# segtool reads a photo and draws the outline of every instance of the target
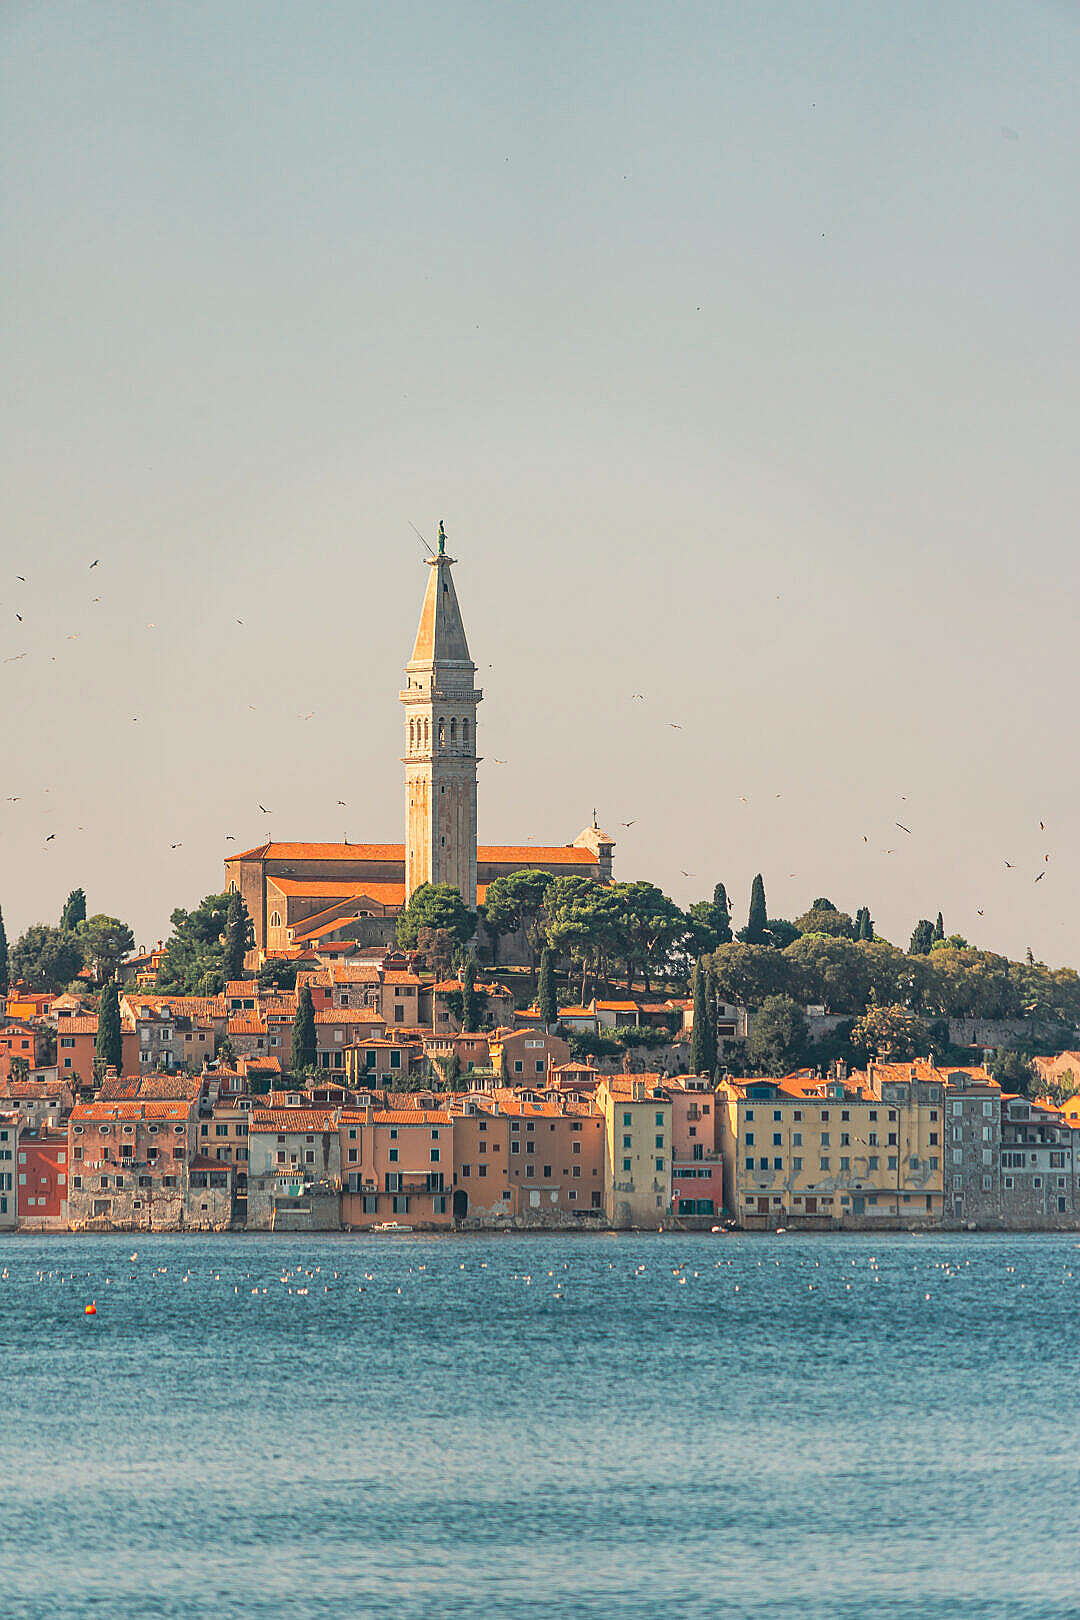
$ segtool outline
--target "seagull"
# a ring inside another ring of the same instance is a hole
[[[624,828],[628,828],[633,826],[636,822],[636,817],[635,820],[628,821],[621,824]]]
[[[868,843],[868,835],[862,835],[862,838],[864,843]]]
[[[674,729],[683,729],[682,725],[678,723],[668,722],[669,728]]]
[[[910,829],[904,825],[899,823],[895,823],[896,826],[910,836],[912,835]]]
[[[5,663],[19,661],[28,655],[25,651],[19,654],[8,657],[3,660]]]
[[[347,801],[337,801],[338,805],[343,807],[347,807]]]
[[[1007,869],[1013,869],[1013,864],[1005,860],[1004,864]]]
[[[302,715],[297,714],[297,717],[305,721],[315,716],[314,715],[315,711],[310,711],[309,713]]]
[[[1045,870],[1038,874],[1034,880],[1035,883],[1037,883],[1043,879],[1046,875]]]
[[[48,835],[45,841],[47,842],[52,841],[56,837],[55,833]]]
[[[494,763],[500,765],[506,765],[508,762],[504,759],[494,758]]]
[[[1045,830],[1044,822],[1041,819],[1039,823],[1040,830]]]
[[[985,911],[981,908],[977,908],[977,913],[979,916],[983,916]]]
[[[20,623],[23,622],[23,616],[17,612],[16,612],[15,616]]]
[[[244,623],[245,622],[239,619],[235,619],[235,622],[239,625],[243,626]]]
[[[97,567],[99,563],[99,559],[95,559],[89,566],[90,571],[91,570]]]
[[[635,692],[632,695],[632,701],[646,701],[645,695],[639,692]]]
[[[690,873],[682,869],[679,869],[682,871],[682,875],[686,877],[692,877],[697,874]]]
[[[170,848],[174,850],[182,846],[181,842],[171,843]]]
[[[7,802],[18,802],[22,796],[8,796]]]
[[[743,803],[749,803],[748,797],[740,795],[738,800]]]
[[[261,805],[261,803],[257,805],[259,809],[262,813],[267,814],[271,813],[267,808]]]
[[[225,841],[236,841],[235,835],[225,835]]]
[[[16,575],[17,580],[22,582],[26,582],[26,576]]]

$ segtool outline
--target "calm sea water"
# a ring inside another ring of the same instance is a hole
[[[1080,1449],[1074,1397],[1080,1245],[1065,1237],[690,1237],[14,1237],[0,1241],[0,1489],[0,1611],[7,1620],[44,1616],[202,1620],[202,1616],[414,1620],[420,1617],[805,1620],[1076,1617],[1080,1590],[1071,1538]]]

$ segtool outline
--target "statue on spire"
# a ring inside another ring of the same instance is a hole
[[[445,556],[446,538],[444,524],[440,519],[438,534],[438,554],[440,557]]]

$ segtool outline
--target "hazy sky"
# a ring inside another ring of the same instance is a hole
[[[480,839],[570,842],[595,808],[617,841],[616,875],[652,878],[685,903],[726,881],[742,921],[752,874],[764,872],[771,912],[794,917],[819,893],[850,909],[868,902],[882,933],[903,943],[923,913],[991,948],[1080,963],[1076,482],[1080,16],[1070,2],[849,3],[315,3],[311,0],[63,4],[10,0],[0,9],[3,311],[1,630],[0,902],[12,938],[31,920],[54,919],[73,884],[148,940],[166,933],[170,911],[222,886],[222,855],[265,838],[402,838],[401,685],[426,578],[411,521],[431,537],[442,516],[481,685]]]

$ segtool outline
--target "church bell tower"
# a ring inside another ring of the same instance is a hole
[[[405,900],[423,883],[450,883],[459,889],[468,908],[476,907],[477,799],[476,709],[483,693],[475,687],[475,666],[470,656],[451,571],[455,560],[446,554],[444,527],[440,521],[437,554],[426,560],[430,571],[412,656],[406,667],[406,687],[398,694],[405,710]]]

